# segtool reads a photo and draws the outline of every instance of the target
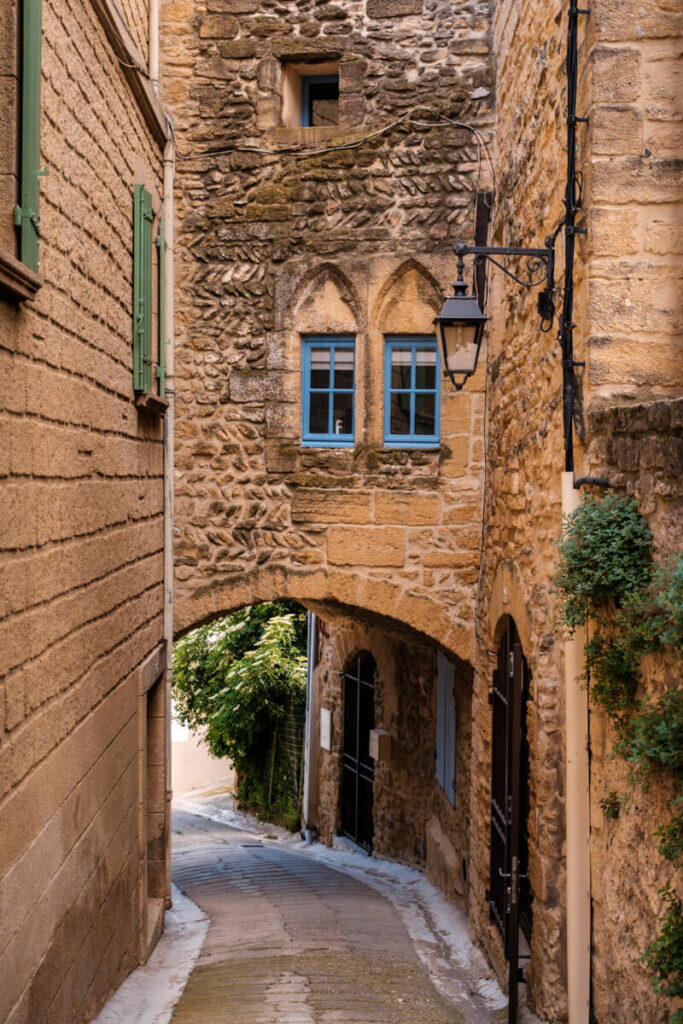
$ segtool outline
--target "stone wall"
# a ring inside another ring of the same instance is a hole
[[[367,650],[375,660],[375,726],[391,734],[391,756],[375,763],[373,855],[394,859],[423,868],[429,878],[462,904],[466,894],[466,859],[469,818],[471,699],[472,671],[460,661],[456,663],[455,683],[456,713],[456,801],[453,809],[437,780],[435,756],[437,708],[436,685],[437,648],[421,636],[365,615],[352,618],[342,617],[320,623],[319,657],[314,676],[315,687],[312,758],[314,783],[312,823],[325,843],[332,844],[341,827],[341,754],[343,739],[343,693],[340,673],[351,664],[356,653]],[[321,707],[332,712],[331,751],[319,749],[319,720]]]
[[[161,156],[90,0],[47,0],[43,3],[41,163],[50,173],[41,179],[41,286],[34,300],[20,305],[0,299],[0,792],[0,904],[4,931],[0,959],[0,1019],[15,1024],[91,1020],[112,988],[144,957],[160,926],[163,901],[156,902],[154,919],[146,919],[145,832],[163,844],[163,705],[161,751],[150,757],[157,769],[146,773],[145,693],[163,671],[162,622],[163,483],[161,421],[135,409],[132,370],[132,245],[134,184],[145,183],[159,211]],[[156,786],[161,777],[161,822],[144,822],[143,785]]]
[[[651,975],[637,958],[652,940],[661,908],[657,893],[667,880],[676,884],[677,872],[657,853],[656,829],[667,820],[674,787],[672,778],[660,777],[647,789],[631,784],[626,764],[609,756],[615,741],[614,731],[601,712],[591,713],[591,822],[595,947],[594,963],[596,1017],[601,1021],[619,1020],[635,1002],[651,1021],[669,1021],[672,1009],[669,1000],[655,998],[651,990]],[[652,528],[657,561],[683,549],[683,398],[628,406],[598,407],[591,412],[589,422],[591,443],[588,454],[593,472],[606,476],[617,490],[634,496]],[[680,666],[648,657],[644,667],[643,694],[655,699],[664,689],[680,685]],[[617,820],[607,818],[599,802],[614,791],[624,798]],[[623,941],[624,933],[631,938],[626,946]]]
[[[386,333],[429,333],[453,274],[452,242],[471,230],[474,189],[485,186],[485,162],[472,133],[441,121],[438,127],[402,124],[366,140],[420,104],[422,121],[439,115],[484,126],[489,122],[490,73],[487,4],[410,4],[349,2],[321,6],[311,2],[279,4],[234,0],[189,5],[178,0],[163,5],[163,78],[179,144],[178,204],[177,499],[177,628],[181,631],[254,597],[308,597],[372,608],[376,600],[398,619],[425,631],[465,658],[472,653],[473,591],[480,545],[483,400],[477,379],[465,396],[442,390],[440,449],[427,451],[383,447],[383,352]],[[348,450],[301,447],[301,335],[314,332],[354,334],[357,346],[356,445]],[[340,83],[339,127],[281,127],[282,87],[288,59],[338,61]]]
[[[674,551],[681,538],[671,525],[680,513],[680,495],[674,494],[672,468],[678,455],[672,407],[656,401],[681,395],[679,348],[680,311],[675,288],[680,210],[672,187],[680,148],[674,113],[676,87],[670,61],[680,42],[680,12],[670,4],[620,4],[599,0],[580,24],[578,115],[590,115],[590,126],[577,126],[577,162],[584,175],[585,238],[579,238],[575,274],[575,358],[588,364],[577,372],[578,407],[575,419],[576,475],[608,475],[614,486],[634,492],[654,528],[660,553]],[[530,867],[534,914],[528,996],[537,1012],[555,1022],[566,1016],[563,693],[562,646],[556,632],[552,580],[561,525],[560,474],[563,468],[561,355],[555,332],[539,333],[534,293],[526,293],[493,272],[490,302],[485,527],[478,623],[479,651],[473,701],[472,887],[470,901],[474,930],[504,982],[505,970],[499,933],[489,922],[484,899],[488,873],[490,774],[490,710],[487,700],[497,634],[505,615],[514,617],[531,670],[530,731],[531,762]],[[497,68],[496,165],[499,195],[494,211],[494,239],[503,244],[539,245],[562,218],[566,160],[566,6],[527,1],[496,4],[493,31]],[[655,855],[650,833],[663,809],[657,798],[648,805],[638,797],[622,826],[605,828],[598,801],[620,772],[606,757],[611,745],[601,714],[591,715],[594,939],[592,1012],[600,1023],[628,1019],[667,1020],[667,1011],[637,957],[656,929],[657,889],[667,876],[663,861]],[[654,406],[629,412],[622,407],[644,400]],[[557,280],[563,274],[562,238],[559,234]],[[645,881],[635,893],[634,877]]]
[[[551,594],[551,579],[560,524],[560,472],[563,467],[561,411],[562,378],[560,352],[555,331],[539,332],[535,292],[526,292],[494,270],[490,274],[486,489],[484,546],[478,610],[478,662],[473,695],[473,751],[470,853],[470,915],[475,938],[482,944],[503,985],[508,981],[501,934],[491,921],[485,895],[489,882],[491,751],[491,708],[488,700],[498,641],[508,615],[514,619],[532,675],[527,713],[530,758],[529,870],[533,901],[533,927],[527,980],[530,1005],[541,1017],[555,1021],[565,1019],[563,739],[562,646],[555,635]],[[563,216],[564,121],[565,109],[564,70],[566,21],[560,18],[561,6],[527,0],[496,4],[493,43],[497,59],[496,165],[498,192],[493,221],[494,244],[539,246]]]

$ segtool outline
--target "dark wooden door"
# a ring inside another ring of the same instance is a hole
[[[371,655],[366,653],[356,656],[343,675],[344,725],[342,763],[341,832],[366,849],[371,851],[373,836],[373,803],[374,763],[369,754],[369,735],[375,725],[374,706],[374,686],[375,662]]]
[[[527,739],[526,712],[530,675],[514,623],[511,618],[501,639],[491,693],[492,715],[492,758],[490,884],[488,895],[491,917],[497,924],[503,936],[506,957],[509,962],[509,1023],[517,1024],[519,965],[519,929],[530,941],[532,924],[532,896],[528,878],[529,749]]]

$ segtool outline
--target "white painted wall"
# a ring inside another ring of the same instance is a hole
[[[226,788],[233,788],[235,780],[235,774],[231,762],[226,759],[220,759],[212,757],[200,733],[191,731],[185,726],[173,721],[171,737],[172,759],[172,784],[174,796],[178,796],[196,788],[214,784],[224,784]]]

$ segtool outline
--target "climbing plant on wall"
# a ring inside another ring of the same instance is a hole
[[[601,500],[588,496],[574,513],[566,517],[555,581],[563,623],[570,636],[579,626],[587,626],[590,635],[585,646],[586,678],[592,701],[606,712],[617,729],[615,752],[629,763],[632,780],[647,786],[659,772],[673,776],[677,792],[671,804],[671,819],[658,829],[659,851],[670,862],[679,866],[683,857],[683,690],[674,665],[680,668],[683,645],[683,555],[659,566],[653,562],[651,533],[634,500],[609,491]],[[665,905],[658,935],[641,957],[654,973],[654,990],[671,997],[683,997],[683,907],[674,889],[668,883],[660,892]],[[658,654],[670,661],[673,685],[655,699],[642,695],[643,658],[648,654]],[[613,792],[601,803],[607,818],[619,816],[620,796]],[[683,1010],[674,1011],[671,1024],[683,1024]]]
[[[204,728],[209,749],[214,756],[230,758],[237,772],[239,804],[263,816],[295,828],[299,823],[299,800],[303,720],[305,713],[306,667],[306,611],[295,602],[281,601],[249,607],[189,633],[175,644],[173,690],[175,712],[180,721],[192,728]]]

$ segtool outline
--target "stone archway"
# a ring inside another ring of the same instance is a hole
[[[408,586],[398,581],[382,580],[363,575],[353,568],[343,571],[320,569],[299,572],[272,566],[265,566],[245,575],[218,577],[187,590],[175,606],[174,629],[177,637],[196,627],[244,606],[277,599],[291,598],[322,614],[331,616],[366,613],[376,619],[390,621],[395,626],[406,627],[421,634],[463,661],[473,662],[475,641],[473,630],[466,625],[450,618],[442,603],[426,595],[413,593]]]

